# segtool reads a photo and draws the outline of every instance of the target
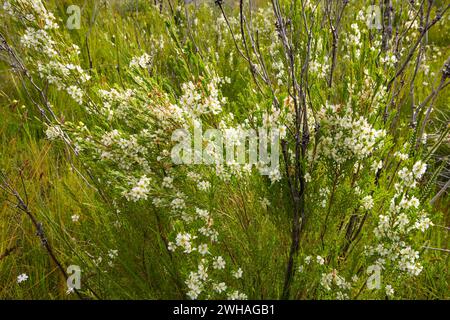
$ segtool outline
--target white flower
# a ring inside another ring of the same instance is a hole
[[[401,181],[403,185],[412,187],[414,188],[416,184],[416,182],[414,179],[413,173],[408,170],[409,169],[405,167],[400,170],[399,169],[398,175],[402,181]]]
[[[176,246],[173,242],[169,242],[168,245],[168,250],[172,252],[174,252],[176,250]]]
[[[309,265],[311,261],[312,257],[310,256],[306,256],[304,260],[306,265]]]
[[[29,278],[27,274],[23,273],[24,274],[20,274],[17,278],[17,283],[19,283],[19,284],[25,281]]]
[[[234,276],[237,280],[238,279],[242,278],[243,272],[241,268],[240,268],[235,272],[233,272],[233,278]]]
[[[193,180],[197,182],[200,181],[200,175],[194,172],[188,172],[187,175],[188,178]]]
[[[239,292],[240,291],[234,291],[234,292],[228,295],[228,300],[245,300],[247,299],[247,295],[244,294]]]
[[[378,172],[378,170],[382,168],[383,164],[382,160],[381,160],[377,162],[376,161],[374,162],[373,163],[371,167],[372,171],[376,173]]]
[[[287,131],[286,126],[280,126],[279,129],[279,134],[281,139],[284,139],[286,136]]]
[[[336,294],[336,299],[339,300],[344,300],[348,299],[348,295],[344,293],[343,293],[340,291],[339,290]]]
[[[73,222],[78,222],[80,217],[79,215],[72,215],[71,218]]]
[[[78,45],[74,44],[72,44],[72,48],[75,52],[76,55],[79,55],[80,53],[80,47]]]
[[[216,284],[218,283],[213,284],[213,290],[218,293],[221,293],[226,291],[227,287],[225,283],[223,282]]]
[[[434,225],[432,221],[425,215],[422,215],[417,221],[414,226],[417,229],[423,232],[425,232],[429,227]]]
[[[375,130],[364,117],[355,117],[351,109],[344,109],[344,113],[337,110],[339,106],[327,105],[321,110],[326,124],[325,129],[331,131],[320,139],[320,148],[322,155],[340,164],[345,162],[350,159],[361,160],[371,155],[379,142],[381,145],[386,134],[385,130]],[[376,162],[376,167],[380,164]]]
[[[387,296],[391,297],[393,296],[395,291],[394,290],[391,285],[387,285],[385,286],[386,294]]]
[[[266,198],[265,197],[261,199],[260,202],[263,207],[268,208],[270,205],[270,201]]]
[[[320,282],[321,286],[325,288],[327,291],[331,290],[331,286],[333,279],[333,275],[330,273],[322,273],[321,279]]]
[[[209,216],[209,212],[206,210],[198,208],[196,208],[196,213],[199,218],[206,220],[208,220]]]
[[[426,144],[427,142],[428,135],[425,133],[424,132],[421,140],[422,144]]]
[[[130,63],[130,68],[135,68],[140,67],[144,69],[148,67],[151,63],[152,59],[151,56],[146,53],[139,57],[133,57],[133,58]]]
[[[205,255],[209,253],[208,246],[207,244],[202,244],[198,246],[198,251],[201,255]]]
[[[305,173],[304,178],[306,183],[307,181],[307,183],[310,182],[311,182],[311,175],[309,173]]]
[[[316,258],[316,260],[319,265],[323,265],[325,262],[324,258],[322,258],[322,257],[318,255]]]
[[[151,179],[144,175],[140,179],[133,188],[129,192],[125,192],[124,194],[127,199],[127,200],[131,200],[135,202],[142,199],[146,200],[150,191],[150,185]]]
[[[183,210],[186,206],[184,199],[180,198],[176,198],[171,202],[171,206],[174,211],[179,210]]]
[[[403,153],[399,152],[397,152],[393,155],[399,158],[400,160],[405,161],[409,158],[408,154]]]
[[[374,202],[372,196],[368,195],[362,199],[362,206],[367,210],[371,210],[373,208]]]
[[[226,264],[224,259],[220,256],[216,257],[215,257],[213,261],[213,268],[219,270],[224,269]]]
[[[81,89],[76,86],[69,86],[66,90],[67,92],[78,104],[82,104],[83,102],[83,93]]]
[[[199,279],[203,281],[206,281],[208,278],[208,274],[207,272],[208,268],[202,263],[198,265],[198,270],[197,274]]]
[[[162,186],[169,189],[172,188],[173,188],[173,178],[169,176],[163,178]]]
[[[196,272],[191,272],[188,279],[185,282],[187,286],[190,290],[187,292],[187,296],[191,299],[193,300],[198,298],[198,297],[201,293],[203,289],[203,285]]]
[[[116,257],[117,259],[118,254],[118,250],[115,250],[111,249],[108,251],[108,255],[111,260],[115,259]]]
[[[420,203],[418,199],[414,196],[412,196],[409,201],[410,205],[411,206],[417,209],[419,207]]]
[[[58,138],[63,136],[63,132],[60,126],[56,125],[54,126],[48,126],[46,132],[47,139],[51,140],[55,140]]]
[[[188,233],[178,233],[176,239],[176,245],[183,248],[185,253],[189,253],[193,251],[194,249],[192,246],[191,240],[195,238]]]
[[[211,184],[207,181],[199,181],[197,185],[198,189],[204,191],[208,191],[211,186]]]
[[[420,179],[426,171],[427,167],[427,165],[426,164],[419,160],[419,161],[415,163],[413,167],[412,172],[416,178],[416,179]]]
[[[281,175],[278,169],[274,169],[269,172],[269,178],[271,181],[271,183],[274,183],[279,181],[280,179],[281,181]]]

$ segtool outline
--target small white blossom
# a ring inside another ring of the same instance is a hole
[[[318,255],[316,258],[316,260],[319,265],[323,265],[325,262],[324,258]]]
[[[169,189],[173,188],[173,178],[169,176],[163,178],[162,186]]]
[[[392,297],[394,294],[394,290],[391,285],[386,285],[385,287],[386,295],[390,297]]]
[[[63,136],[63,132],[60,126],[56,125],[54,126],[48,126],[46,132],[47,139],[51,140],[55,140],[58,138]]]
[[[362,199],[362,206],[367,210],[371,210],[373,208],[374,202],[372,196],[368,195]]]
[[[310,256],[306,256],[304,260],[306,265],[309,265],[311,261],[312,257]]]
[[[265,197],[260,200],[261,205],[265,208],[268,208],[270,205],[270,201],[266,198]]]
[[[243,272],[241,268],[240,268],[235,272],[233,272],[233,278],[234,276],[237,280],[238,279],[242,278]]]
[[[226,264],[224,259],[220,256],[216,257],[215,257],[213,261],[213,268],[219,270],[224,269]]]
[[[211,185],[208,181],[199,181],[197,185],[198,189],[204,191],[206,191],[210,189]]]
[[[202,244],[198,246],[198,251],[201,255],[205,255],[209,253],[208,246],[207,244]]]
[[[169,242],[168,245],[168,250],[172,252],[174,252],[176,250],[176,246],[173,242]]]
[[[235,291],[228,295],[228,300],[246,300],[248,299],[247,295],[244,294],[239,292],[240,291]]]
[[[306,183],[307,181],[307,183],[310,182],[311,182],[311,175],[309,173],[305,173],[304,178]]]
[[[115,250],[111,249],[108,251],[108,255],[111,260],[116,259],[118,255],[118,250]]]
[[[176,245],[183,248],[185,253],[190,253],[196,248],[193,248],[191,240],[195,238],[191,234],[187,233],[178,233],[176,237]]]
[[[380,160],[381,161],[376,162],[378,161],[373,162],[372,167],[371,165],[371,170],[376,173],[382,168],[383,164],[384,163]]]
[[[144,69],[148,67],[151,64],[152,58],[149,54],[145,53],[142,56],[138,57],[134,57],[131,61],[129,66],[131,67],[129,68],[135,68],[139,67]]]
[[[83,102],[83,93],[81,89],[79,87],[75,86],[69,86],[66,90],[69,95],[79,104],[82,104]]]
[[[420,160],[416,162],[413,167],[412,172],[416,178],[416,179],[420,179],[426,171],[427,167],[427,165],[421,161]]]
[[[222,282],[217,284],[218,283],[213,284],[213,290],[218,293],[221,293],[226,291],[227,289],[226,283]]]
[[[19,284],[28,280],[28,278],[29,278],[27,274],[23,273],[24,274],[20,274],[17,278],[17,283],[19,283]]]

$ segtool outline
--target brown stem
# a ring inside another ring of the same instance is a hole
[[[41,222],[39,222],[30,210],[28,206],[21,196],[10,184],[7,179],[6,175],[0,171],[1,181],[1,188],[6,191],[10,194],[16,199],[17,203],[16,207],[21,211],[25,213],[26,215],[31,221],[36,231],[36,234],[40,240],[41,243],[46,250],[51,259],[55,264],[67,282],[68,275],[65,269],[62,264],[58,259],[55,254],[52,247],[45,234],[43,226]],[[79,291],[74,287],[74,291],[79,298],[83,300],[83,297]]]

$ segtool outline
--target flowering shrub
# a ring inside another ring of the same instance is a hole
[[[23,85],[24,102],[38,109],[45,137],[77,171],[82,182],[97,194],[92,215],[106,215],[108,225],[99,228],[97,221],[72,213],[67,219],[81,228],[66,231],[79,258],[64,257],[65,264],[77,264],[99,282],[87,280],[79,292],[90,297],[221,299],[274,298],[297,299],[414,298],[427,297],[429,283],[422,276],[424,271],[438,277],[438,269],[427,269],[434,258],[445,266],[445,247],[435,251],[441,231],[437,226],[446,222],[433,204],[446,192],[438,183],[447,161],[437,156],[448,141],[449,125],[440,125],[432,111],[443,105],[450,72],[438,45],[424,37],[434,24],[440,28],[447,11],[431,3],[411,4],[407,11],[383,9],[381,18],[364,6],[363,1],[337,2],[337,12],[327,1],[302,1],[297,9],[290,9],[288,2],[275,0],[255,10],[244,0],[235,8],[216,3],[170,8],[145,5],[142,14],[153,23],[149,24],[128,10],[126,1],[118,5],[117,19],[128,28],[126,33],[115,32],[105,18],[96,32],[95,40],[80,41],[82,31],[65,30],[56,7],[37,0],[9,0],[3,4],[0,52]],[[420,297],[406,288],[416,282],[426,287]],[[10,281],[25,284],[34,280],[22,272]],[[372,28],[370,21],[382,19],[383,29]],[[117,10],[112,4],[105,3],[105,10]],[[88,240],[91,230],[102,230]],[[443,299],[448,288],[438,292]]]

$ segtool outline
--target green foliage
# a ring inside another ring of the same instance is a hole
[[[249,55],[256,64],[265,65],[270,88],[253,72],[240,52],[245,52],[240,29],[239,8],[225,7],[232,33],[218,8],[210,4],[160,8],[145,1],[126,1],[101,5],[96,1],[84,3],[80,30],[68,30],[62,25],[67,17],[65,1],[47,1],[47,9],[55,15],[60,28],[46,30],[58,54],[50,59],[44,49],[26,45],[20,40],[26,31],[22,20],[3,12],[1,32],[24,62],[34,82],[11,70],[11,59],[0,51],[0,104],[0,168],[7,173],[18,192],[27,196],[28,206],[44,226],[45,233],[63,265],[79,265],[83,273],[81,294],[94,299],[182,299],[192,297],[187,280],[202,265],[208,269],[208,280],[198,299],[231,298],[236,291],[252,299],[280,299],[292,240],[294,204],[288,174],[300,170],[306,182],[303,207],[308,216],[302,222],[299,250],[294,259],[295,271],[290,294],[291,299],[387,299],[387,285],[395,289],[394,299],[448,299],[448,252],[428,249],[448,247],[448,197],[446,193],[432,206],[429,202],[441,188],[448,168],[448,92],[444,90],[433,100],[434,106],[427,129],[428,141],[421,139],[426,107],[419,112],[415,126],[411,126],[411,100],[408,87],[402,87],[393,95],[385,87],[399,66],[388,61],[393,51],[377,50],[381,36],[356,17],[365,7],[364,1],[351,2],[343,17],[333,85],[328,85],[333,43],[322,3],[318,10],[291,8],[289,1],[280,1],[284,12],[290,12],[290,24],[298,32],[292,36],[294,73],[300,75],[305,58],[310,55],[305,102],[310,138],[305,157],[295,166],[294,106],[290,84],[293,80],[276,29],[271,5],[265,3],[252,13],[252,24],[259,31],[252,48],[250,30],[245,32]],[[280,157],[280,179],[226,166],[221,173],[210,165],[174,165],[170,158],[173,130],[186,127],[191,133],[198,119],[205,129],[230,128],[286,127],[287,158]],[[67,293],[66,281],[44,251],[27,216],[17,211],[6,192],[0,204],[0,297],[24,299],[71,299],[77,296]],[[439,78],[448,52],[449,26],[440,22],[428,35],[426,66]],[[187,112],[191,105],[182,101],[188,94],[197,94],[207,106],[216,97],[221,111],[200,113],[197,119]],[[59,81],[40,76],[39,64],[51,61],[79,66],[83,71],[66,75],[62,69],[51,69]],[[423,101],[431,93],[431,76],[421,68],[416,77],[415,101]],[[382,233],[382,217],[392,215],[391,225],[398,225],[402,213],[408,218],[408,232],[399,231],[391,237]],[[369,290],[366,285],[368,266],[383,265],[381,290]],[[190,234],[195,250],[186,254],[180,244],[170,251],[179,235]],[[56,114],[49,122],[36,107],[43,104],[43,94]],[[149,191],[134,199],[133,189],[147,178]],[[394,87],[411,80],[415,69],[412,63]],[[311,53],[304,44],[308,37],[303,18],[311,19]],[[201,228],[218,231],[218,243],[201,233]],[[421,231],[414,225],[429,217],[435,223]],[[392,260],[380,254],[380,246],[398,254]],[[75,98],[69,87],[78,87],[83,95],[81,104]],[[217,257],[224,257],[225,269],[213,267]],[[173,210],[173,201],[183,200],[183,210]],[[209,253],[203,257],[198,248],[207,242]],[[225,293],[213,288],[222,281],[228,287]],[[17,284],[17,276],[26,273],[30,279]],[[409,42],[401,45],[403,60],[409,49]],[[207,211],[207,218],[197,218],[198,209]],[[397,14],[398,22],[407,19],[407,13]],[[421,259],[408,259],[409,249]],[[32,26],[42,28],[45,23],[38,20]],[[426,172],[419,173],[423,162],[427,163]],[[406,34],[415,40],[417,30]],[[242,278],[234,275],[241,268]],[[202,190],[201,182],[210,186]]]

